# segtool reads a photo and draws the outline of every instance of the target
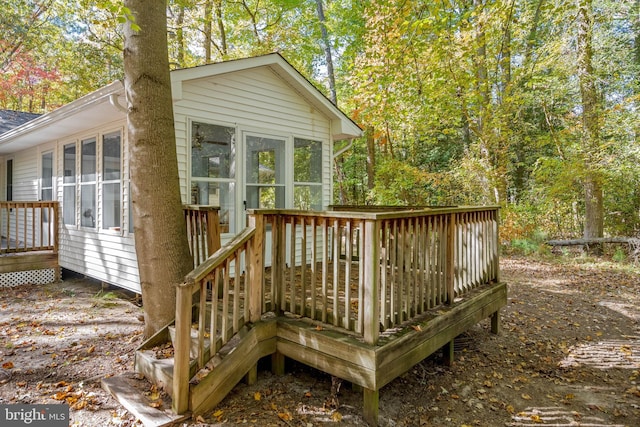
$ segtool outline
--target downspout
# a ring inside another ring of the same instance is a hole
[[[333,158],[334,160],[348,150],[352,148],[353,142],[355,138],[352,138],[347,145],[347,146],[344,147],[337,152],[333,154]]]
[[[109,97],[109,101],[111,105],[115,107],[118,110],[126,114],[128,113],[128,109],[127,109],[120,104],[118,100],[118,95],[116,94],[111,94]]]

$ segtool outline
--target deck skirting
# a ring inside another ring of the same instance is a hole
[[[17,253],[7,254],[0,256],[0,288],[32,284],[39,285],[54,283],[60,280],[60,271],[57,254],[48,252],[37,252],[33,253]]]

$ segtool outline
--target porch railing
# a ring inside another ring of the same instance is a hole
[[[340,212],[261,211],[266,230],[270,230],[270,270],[265,277],[265,294],[271,295],[271,301],[263,300],[263,310],[272,309],[288,312],[352,331],[363,336],[366,342],[376,344],[380,330],[392,328],[441,304],[451,303],[481,285],[498,281],[498,207],[457,207],[380,213]]]
[[[1,238],[0,253],[12,253],[42,251],[49,251],[58,252],[58,202],[54,201],[1,201],[0,206],[0,234]]]
[[[194,205],[185,205],[183,208],[185,219],[189,244],[194,263],[194,268],[201,264],[210,256],[220,248],[219,208],[214,206]]]
[[[498,281],[498,207],[457,207],[411,211],[369,213],[357,212],[309,212],[289,210],[269,210],[251,211],[249,217],[250,226],[197,267],[177,290],[176,326],[173,410],[180,414],[187,410],[191,358],[199,369],[247,323],[258,321],[264,311],[287,312],[350,331],[361,336],[366,343],[376,345],[381,331],[398,325],[442,304],[450,304],[482,285]],[[192,350],[192,332],[198,345]],[[353,256],[356,249],[360,255],[359,259]],[[192,323],[198,324],[193,332]]]

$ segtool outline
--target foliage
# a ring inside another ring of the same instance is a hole
[[[370,133],[373,145],[362,139],[335,161],[335,202],[349,204],[501,204],[511,219],[514,237],[541,230],[554,237],[578,236],[584,232],[588,208],[584,184],[594,176],[602,189],[604,232],[609,235],[637,235],[640,230],[640,175],[638,171],[640,123],[637,118],[640,95],[640,23],[637,0],[591,0],[593,21],[585,34],[581,12],[590,2],[551,2],[543,0],[487,0],[436,2],[421,0],[324,0],[325,24],[334,64],[339,105]],[[45,111],[122,77],[122,22],[133,19],[119,2],[111,0],[90,1],[10,0],[0,21],[0,108]],[[316,0],[246,0],[235,2],[216,0],[170,0],[167,10],[170,64],[176,68],[278,51],[326,94],[329,80],[320,23],[316,13]],[[585,138],[585,115],[595,116],[595,138]],[[586,78],[581,55],[587,39],[591,43],[590,64]],[[584,87],[591,83],[593,109],[586,112]]]

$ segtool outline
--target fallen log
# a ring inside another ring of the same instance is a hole
[[[550,240],[546,242],[547,245],[554,246],[566,246],[585,245],[589,245],[605,243],[630,243],[630,241],[635,241],[639,238],[627,237],[609,237],[607,238],[585,238],[579,239],[557,240]]]

